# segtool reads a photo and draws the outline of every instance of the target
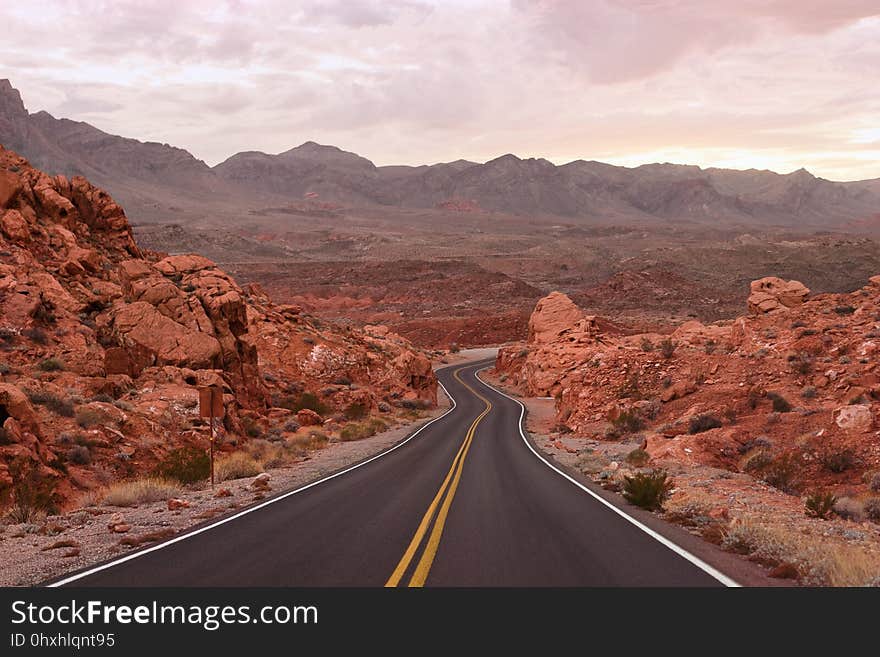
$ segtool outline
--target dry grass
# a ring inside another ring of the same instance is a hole
[[[756,516],[741,519],[729,527],[722,543],[725,548],[748,556],[753,560],[772,565],[791,564],[796,568],[802,583],[815,586],[868,586],[880,579],[880,554],[859,546],[855,546],[818,535],[813,535],[778,524],[771,524]]]
[[[112,485],[107,491],[103,499],[103,504],[107,506],[114,506],[127,507],[136,506],[140,504],[166,500],[178,496],[182,490],[180,484],[171,480],[154,477],[147,477],[122,482]]]
[[[263,472],[263,464],[248,453],[241,451],[237,451],[217,460],[215,464],[215,479],[220,482],[254,476]]]

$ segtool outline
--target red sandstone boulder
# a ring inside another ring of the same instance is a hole
[[[797,280],[788,281],[775,277],[765,277],[751,283],[748,304],[749,311],[754,314],[771,313],[794,307],[803,304],[811,291]]]

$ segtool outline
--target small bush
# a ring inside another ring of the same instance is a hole
[[[839,315],[843,316],[844,315],[850,315],[855,312],[855,308],[850,305],[842,305],[834,307],[834,312]]]
[[[39,301],[35,307],[30,311],[29,315],[34,321],[43,323],[44,324],[54,324],[57,320],[55,313],[55,306],[53,302],[46,298],[45,298],[41,292]]]
[[[13,522],[22,523],[30,522],[42,514],[52,514],[58,511],[55,492],[56,481],[52,478],[41,476],[39,469],[30,460],[20,456],[9,465],[9,472],[13,481],[11,490],[12,494],[12,506],[9,511],[8,516]]]
[[[359,420],[364,418],[369,412],[369,407],[365,404],[361,402],[354,402],[345,407],[343,413],[348,420]]]
[[[71,463],[77,465],[87,465],[91,463],[91,453],[87,446],[80,445],[76,445],[67,452],[67,460]]]
[[[793,372],[804,376],[809,374],[813,371],[814,359],[810,354],[805,352],[799,352],[799,353],[790,358],[790,365]]]
[[[645,426],[645,422],[638,412],[631,410],[623,412],[611,422],[613,426],[616,430],[626,433],[634,433],[642,430]]]
[[[93,409],[84,408],[76,412],[76,422],[81,428],[89,429],[103,424],[106,418],[103,413]]]
[[[210,457],[203,450],[192,447],[183,447],[170,452],[160,463],[156,469],[156,474],[163,478],[170,479],[186,484],[206,480],[210,475]]]
[[[766,396],[772,400],[773,411],[779,413],[787,413],[792,411],[792,407],[789,401],[779,394],[770,392]]]
[[[868,479],[868,485],[870,489],[875,492],[880,492],[880,472],[872,473]]]
[[[21,330],[21,335],[40,345],[46,345],[48,342],[48,337],[45,331],[39,327],[32,327]]]
[[[817,389],[812,386],[807,386],[802,389],[801,393],[802,399],[814,399],[817,395]]]
[[[181,491],[181,487],[177,482],[166,479],[154,477],[146,477],[113,484],[107,491],[103,498],[102,504],[110,506],[131,507],[140,504],[166,500],[177,496]]]
[[[626,462],[636,467],[643,467],[649,463],[651,457],[648,452],[640,448],[636,448],[629,452],[626,457]]]
[[[93,402],[98,402],[111,404],[115,401],[113,397],[105,393],[99,393],[92,397],[91,400]]]
[[[343,441],[351,441],[358,440],[369,437],[374,434],[366,425],[355,423],[345,425],[340,433],[340,439]]]
[[[59,359],[50,357],[43,360],[38,363],[37,368],[42,371],[46,372],[63,371],[65,368],[65,364]]]
[[[832,473],[841,473],[847,471],[855,465],[856,459],[854,452],[850,449],[844,449],[840,450],[830,450],[821,455],[820,459],[823,466]]]
[[[293,419],[289,419],[291,420],[287,420],[283,426],[283,431],[294,433],[299,430],[301,426],[299,422]]]
[[[215,477],[217,481],[224,481],[256,476],[263,471],[263,467],[261,463],[246,453],[242,452],[234,452],[226,456],[215,461]]]
[[[63,417],[73,417],[75,413],[73,404],[68,400],[62,399],[56,395],[48,392],[34,391],[28,391],[27,395],[31,403],[43,406],[47,408],[54,413]]]
[[[459,353],[460,351],[460,347],[458,343],[454,342],[450,344],[449,351],[451,353]]]
[[[281,400],[280,406],[294,412],[297,412],[304,409],[312,410],[320,415],[325,415],[329,410],[314,393],[304,392],[298,397],[286,397]]]
[[[865,517],[870,520],[876,522],[880,522],[880,497],[871,497],[864,501],[863,508]]]
[[[623,496],[632,504],[648,510],[660,510],[674,487],[674,483],[665,471],[660,470],[649,473],[638,473],[631,477],[624,476]]]
[[[641,349],[645,352],[650,352],[654,350],[654,345],[652,341],[646,337],[643,337],[640,344]]]
[[[671,359],[674,354],[677,345],[670,338],[666,338],[659,343],[659,349],[662,356],[666,359]]]
[[[262,428],[253,418],[247,417],[242,417],[242,426],[246,436],[252,438],[258,438],[262,436],[263,432]]]
[[[837,500],[833,508],[835,514],[844,519],[859,522],[863,519],[864,513],[864,508],[862,503],[855,499],[848,497],[842,497]]]
[[[691,418],[689,425],[689,434],[695,434],[722,427],[723,425],[722,420],[711,414],[701,414]]]
[[[823,519],[828,519],[833,511],[833,507],[837,501],[837,497],[831,493],[814,492],[806,497],[804,502],[805,512],[808,517]]]
[[[799,485],[799,481],[798,477],[800,466],[796,454],[784,454],[773,459],[762,468],[761,477],[768,484],[786,493],[791,494],[796,492]]]

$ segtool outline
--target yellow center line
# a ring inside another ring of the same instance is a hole
[[[385,587],[396,587],[412,561],[430,525],[439,504],[444,500],[436,519],[427,544],[408,585],[412,587],[423,586],[426,580],[438,548],[447,516],[461,476],[465,459],[469,450],[476,429],[481,420],[492,410],[492,403],[460,378],[460,373],[464,368],[460,368],[453,373],[454,378],[485,403],[486,407],[471,425],[456,455],[444,480],[419,525],[402,558],[386,583]]]

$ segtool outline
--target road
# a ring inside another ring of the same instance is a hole
[[[521,405],[478,380],[477,373],[487,362],[441,369],[437,375],[455,402],[455,408],[388,453],[333,478],[185,536],[81,573],[55,584],[77,586],[698,586],[720,586],[725,578],[700,561],[609,506],[549,466],[534,453],[520,433]]]

